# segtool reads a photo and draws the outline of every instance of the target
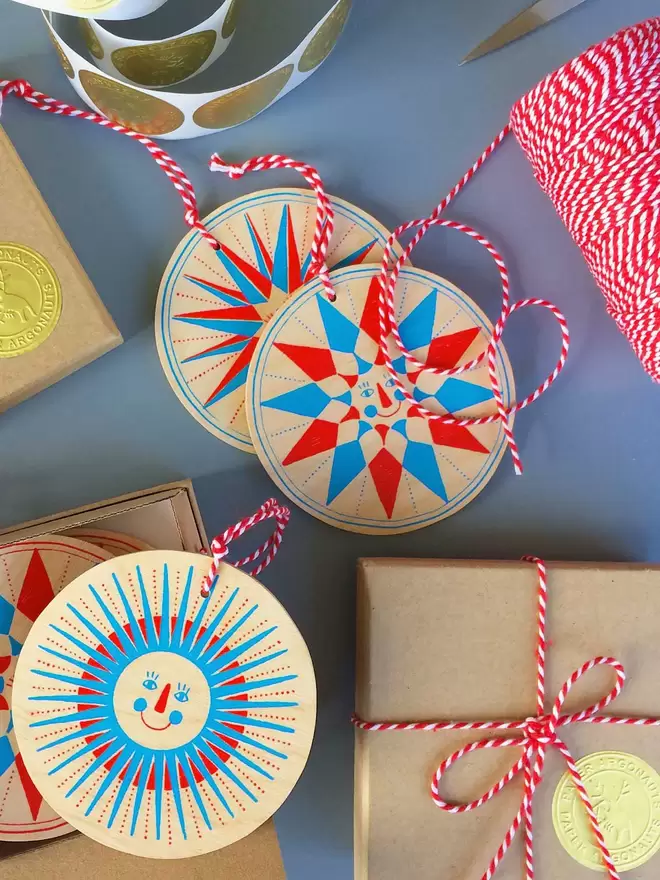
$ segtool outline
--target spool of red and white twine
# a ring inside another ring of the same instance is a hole
[[[544,562],[534,557],[525,557],[525,561],[536,564],[538,579],[536,667],[537,671],[537,707],[535,716],[519,721],[432,722],[428,721],[405,722],[365,721],[353,716],[353,723],[358,729],[369,732],[431,732],[459,730],[517,732],[512,738],[487,738],[473,742],[454,752],[439,765],[431,781],[430,794],[436,806],[448,813],[459,814],[475,810],[491,800],[522,772],[523,778],[523,793],[520,808],[480,880],[491,880],[521,825],[524,829],[525,847],[525,880],[534,880],[533,817],[533,802],[536,791],[543,779],[546,756],[549,748],[556,748],[563,757],[584,808],[606,872],[611,880],[619,880],[619,876],[605,841],[596,815],[576,764],[568,748],[558,734],[559,729],[575,723],[660,727],[660,718],[622,717],[599,714],[619,696],[625,681],[625,672],[621,662],[611,657],[595,657],[576,670],[562,686],[548,715],[545,711],[545,679],[547,640],[546,610],[548,597],[547,570]],[[466,755],[479,749],[520,747],[523,753],[506,774],[477,799],[466,804],[452,804],[445,801],[440,793],[441,780],[450,767]],[[562,715],[561,710],[570,690],[581,678],[595,667],[610,666],[615,672],[615,685],[601,700],[581,711]]]

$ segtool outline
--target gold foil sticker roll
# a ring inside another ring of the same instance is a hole
[[[351,0],[342,0],[327,19],[320,27],[306,48],[300,60],[298,67],[300,72],[308,72],[314,69],[324,61],[333,49],[344,27],[351,8]]]
[[[160,42],[119,48],[112,53],[111,57],[116,69],[128,79],[140,85],[156,87],[173,85],[188,78],[200,69],[210,56],[216,44],[217,34],[213,29]]]
[[[80,82],[89,98],[103,114],[113,121],[126,126],[140,133],[148,135],[163,135],[174,131],[182,125],[185,118],[182,111],[165,101],[137,90],[127,85],[90,71],[80,70]]]
[[[193,117],[194,122],[201,127],[209,129],[222,129],[237,125],[251,119],[273,102],[287,84],[294,70],[293,65],[289,64],[253,82],[214,99],[196,110]]]
[[[59,281],[53,269],[43,256],[28,247],[12,243],[0,243],[0,358],[17,356],[34,350],[51,334],[60,317],[62,305],[62,295]]]
[[[75,71],[60,44],[50,29],[48,31],[50,39],[55,49],[62,67],[67,76],[72,80],[75,76]]]
[[[90,52],[95,58],[100,59],[104,58],[104,50],[91,24],[88,19],[83,18],[79,20],[80,27],[86,44]]]
[[[240,0],[232,0],[230,7],[223,23],[221,33],[222,37],[226,39],[233,35],[236,28],[240,5]]]

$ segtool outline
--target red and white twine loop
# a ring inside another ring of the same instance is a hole
[[[353,723],[359,729],[372,732],[395,731],[419,731],[432,732],[453,730],[494,731],[515,731],[516,735],[509,738],[493,737],[475,741],[454,752],[439,765],[431,781],[431,796],[436,806],[446,812],[460,814],[477,809],[492,799],[519,775],[523,774],[523,794],[520,807],[502,842],[480,880],[491,880],[522,824],[525,843],[525,879],[533,880],[535,873],[533,841],[533,802],[536,791],[543,779],[546,755],[549,748],[556,748],[563,757],[585,811],[606,872],[610,880],[618,880],[619,876],[605,841],[590,799],[576,764],[567,746],[558,734],[558,730],[575,723],[587,723],[659,727],[660,719],[610,716],[599,714],[620,695],[625,681],[625,672],[621,662],[611,657],[597,657],[584,663],[562,686],[548,715],[545,711],[546,626],[547,582],[546,567],[542,560],[526,556],[526,561],[535,563],[538,574],[537,658],[537,714],[522,721],[430,722],[372,722],[353,717]],[[444,800],[440,793],[440,783],[448,769],[463,757],[478,750],[520,747],[523,753],[509,770],[479,798],[466,804],[452,804]],[[578,712],[562,715],[563,704],[574,685],[596,666],[610,666],[615,672],[615,682],[611,690],[597,702]]]
[[[250,571],[251,576],[256,576],[268,566],[276,554],[282,541],[284,531],[290,518],[290,510],[286,507],[279,504],[276,499],[270,498],[252,515],[241,520],[214,538],[211,544],[211,552],[213,559],[207,576],[200,592],[205,599],[209,596],[215,583],[222,563],[229,551],[229,544],[259,523],[268,519],[275,519],[275,529],[272,535],[259,547],[253,553],[232,564],[237,568],[241,568],[263,557],[257,566]]]
[[[334,228],[334,210],[318,171],[312,166],[299,162],[287,156],[272,154],[250,158],[241,165],[232,165],[226,162],[217,153],[212,155],[209,165],[210,171],[219,171],[226,174],[233,180],[241,179],[247,172],[277,169],[292,169],[301,174],[317,195],[317,212],[314,236],[311,251],[311,273],[319,276],[329,301],[335,301],[336,294],[329,276],[329,269],[327,263],[327,251]]]
[[[168,177],[179,194],[185,206],[185,221],[191,227],[196,229],[214,248],[218,249],[218,242],[205,227],[200,218],[195,191],[191,182],[180,167],[171,156],[151,139],[105,117],[92,111],[80,109],[55,99],[33,88],[30,83],[22,79],[15,80],[0,80],[0,109],[4,99],[12,93],[22,98],[29,104],[43,111],[56,115],[81,118],[130,137],[144,146],[155,161]]]

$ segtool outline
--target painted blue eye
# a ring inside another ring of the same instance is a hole
[[[385,387],[392,387],[395,385],[395,381],[393,377],[389,377],[385,382]]]
[[[396,400],[402,401],[406,398],[403,392],[399,389],[398,389],[394,392],[394,396]]]
[[[188,692],[181,690],[174,693],[174,698],[181,703],[185,703],[189,701]]]
[[[367,398],[371,397],[375,394],[374,389],[370,388],[365,388],[360,392],[362,397]]]
[[[145,679],[143,682],[143,688],[150,690],[156,690],[158,686],[157,687],[157,682],[153,679]]]

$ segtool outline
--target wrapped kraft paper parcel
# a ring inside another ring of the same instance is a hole
[[[3,129],[0,128],[0,314],[0,412],[40,391],[121,343],[121,336]]]
[[[511,562],[369,559],[360,561],[358,583],[355,835],[356,880],[474,880],[494,876],[498,880],[589,880],[594,870],[612,878],[623,872],[633,880],[654,880],[660,876],[660,701],[656,672],[660,666],[660,569],[632,565],[547,563],[546,651],[537,653],[542,606],[536,563]],[[525,871],[531,857],[525,839],[523,749],[518,745],[477,748],[444,765],[436,794],[447,806],[477,801],[513,768],[520,770],[489,798],[466,813],[438,809],[431,793],[437,770],[456,751],[483,740],[534,738],[529,722],[540,717],[536,657],[545,654],[545,711],[532,748],[530,769],[537,765],[539,742],[551,740],[546,723],[560,694],[567,694],[560,717],[597,707],[597,717],[648,718],[646,724],[560,722],[555,731],[558,741],[545,745],[545,764],[533,795],[533,869]],[[358,727],[363,722],[500,722],[519,722],[515,730],[368,730]],[[606,875],[593,829],[559,746],[565,745],[575,762],[614,866]],[[518,814],[520,826],[512,840],[507,834]],[[572,675],[586,664],[582,677]]]

